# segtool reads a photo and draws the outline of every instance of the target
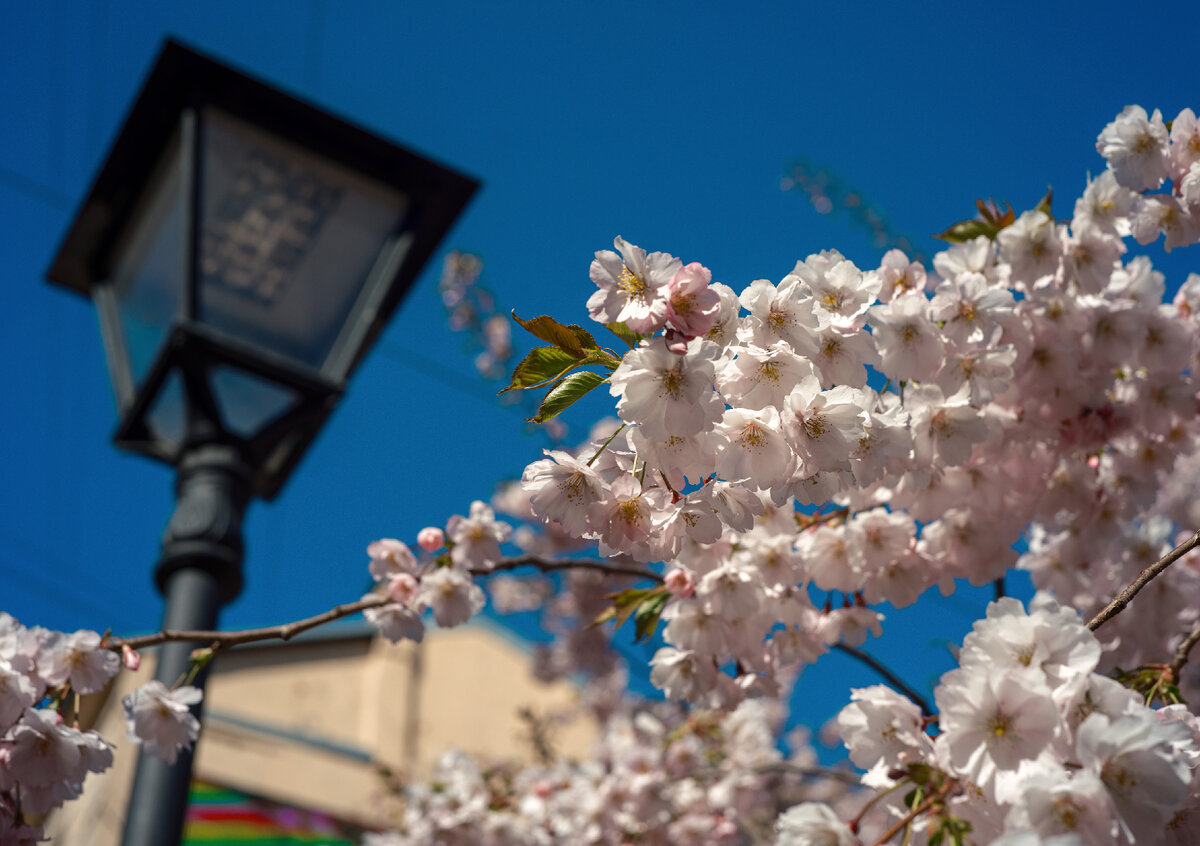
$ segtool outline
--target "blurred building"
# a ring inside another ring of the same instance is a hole
[[[557,721],[576,707],[577,691],[569,682],[543,685],[531,677],[529,646],[501,626],[478,617],[472,624],[451,630],[430,630],[423,644],[388,644],[366,622],[334,625],[288,642],[238,647],[218,655],[208,680],[204,727],[197,753],[185,844],[338,844],[354,842],[363,829],[384,829],[400,810],[398,785],[428,773],[440,754],[458,748],[481,760],[532,760],[536,753],[531,733],[549,728],[556,753],[577,756],[588,752],[596,732],[587,720]],[[118,746],[112,770],[88,778],[82,798],[69,803],[47,822],[47,832],[59,846],[118,846],[138,750],[126,739],[121,698],[153,676],[153,661],[148,653],[139,672],[120,674],[109,691],[86,700],[80,718]]]

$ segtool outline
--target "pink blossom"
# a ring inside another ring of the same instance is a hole
[[[424,550],[428,552],[434,552],[440,549],[445,544],[445,536],[443,530],[437,527],[430,526],[422,529],[418,534],[418,545]]]
[[[673,596],[691,596],[695,588],[695,577],[690,571],[677,567],[668,572],[664,579],[664,584]]]
[[[673,276],[668,286],[668,303],[667,324],[682,335],[686,340],[706,334],[712,327],[720,310],[720,298],[717,291],[710,288],[711,272],[698,262],[692,262],[680,268]]]

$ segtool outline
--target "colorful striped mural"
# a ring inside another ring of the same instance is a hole
[[[231,789],[195,781],[191,788],[183,838],[183,846],[353,846],[358,843],[362,830],[318,812],[292,807],[241,793]]]

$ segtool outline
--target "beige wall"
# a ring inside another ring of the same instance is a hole
[[[387,799],[383,771],[416,778],[428,773],[439,755],[454,747],[484,760],[533,758],[527,723],[518,714],[524,708],[542,716],[574,709],[577,696],[572,684],[541,685],[530,677],[528,654],[506,630],[482,620],[457,629],[428,631],[425,643],[392,645],[377,637],[341,635],[277,645],[239,648],[218,656],[208,682],[205,727],[197,750],[195,776],[249,793],[321,811],[369,826],[384,826],[397,807]],[[89,776],[82,798],[69,804],[48,824],[48,832],[62,846],[115,846],[118,842],[138,748],[127,740],[120,701],[130,690],[152,677],[148,659],[139,672],[120,675],[97,717],[96,728],[118,748],[113,769],[101,776]],[[582,718],[554,732],[556,752],[579,757],[590,749],[596,730]]]

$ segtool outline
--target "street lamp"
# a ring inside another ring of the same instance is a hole
[[[51,282],[91,296],[96,303],[119,416],[115,444],[177,467],[177,506],[167,527],[154,579],[166,600],[164,629],[215,629],[220,606],[242,590],[242,513],[251,496],[273,499],[318,432],[355,369],[479,184],[172,41],[166,42],[46,276]],[[160,846],[180,839],[191,766],[190,753],[173,766],[141,756],[125,831],[125,846]],[[188,668],[192,644],[167,644],[160,653],[156,677],[170,687]]]

